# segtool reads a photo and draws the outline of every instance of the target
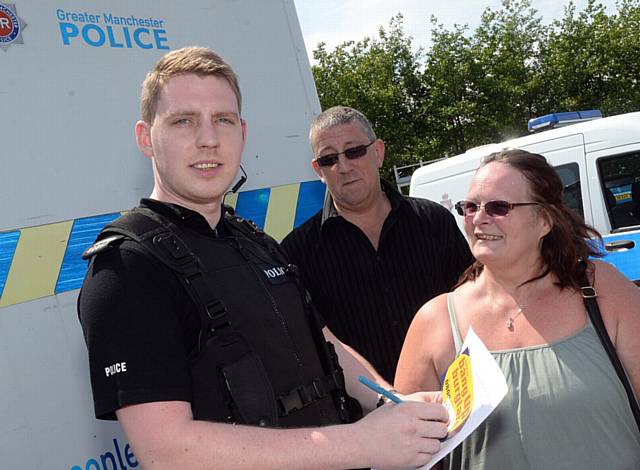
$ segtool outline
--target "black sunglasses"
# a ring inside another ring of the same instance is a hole
[[[506,216],[509,212],[511,210],[519,206],[540,205],[540,203],[533,202],[527,203],[512,203],[502,200],[489,201],[482,204],[478,204],[474,202],[462,200],[456,203],[455,208],[457,212],[460,216],[471,216],[477,213],[480,209],[484,208],[485,213],[491,217],[500,216]]]
[[[360,145],[350,148],[346,149],[342,152],[329,154],[312,159],[321,167],[329,167],[335,165],[338,161],[340,155],[344,155],[347,159],[351,160],[359,158],[365,155],[367,152],[368,147],[372,145],[376,140],[375,140],[365,145]]]

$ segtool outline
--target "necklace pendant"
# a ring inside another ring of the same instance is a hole
[[[514,322],[517,317],[521,314],[523,313],[523,306],[519,305],[518,308],[519,306],[517,313],[513,316],[508,318],[505,322],[505,326],[508,330],[513,331],[514,327]]]

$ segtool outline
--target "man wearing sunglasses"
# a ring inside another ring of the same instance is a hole
[[[436,295],[450,290],[471,260],[469,248],[450,213],[440,205],[427,200],[405,197],[378,175],[386,154],[384,142],[376,136],[368,119],[356,109],[339,106],[324,111],[311,123],[310,140],[314,156],[311,164],[328,189],[323,209],[287,236],[282,244],[293,263],[299,266],[305,285],[329,326],[336,336],[362,354],[387,381],[392,382],[403,341],[412,318],[421,305]]]

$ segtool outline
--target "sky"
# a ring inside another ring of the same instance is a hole
[[[428,49],[430,44],[430,18],[432,14],[438,18],[438,22],[449,28],[456,24],[469,25],[471,31],[478,26],[482,12],[488,7],[498,11],[501,7],[501,0],[449,0],[442,2],[423,0],[294,0],[308,55],[312,62],[312,52],[319,42],[325,42],[328,50],[332,50],[336,46],[347,40],[360,40],[367,36],[376,36],[380,26],[387,26],[390,19],[398,13],[402,13],[404,20],[404,32],[413,38],[415,47],[421,46]],[[569,0],[532,0],[532,6],[541,13],[544,23],[548,23],[557,18],[562,18],[565,5],[569,4]],[[607,8],[609,14],[616,12],[615,0],[600,0]],[[573,0],[577,10],[582,11],[588,0]]]

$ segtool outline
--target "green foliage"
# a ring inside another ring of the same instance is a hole
[[[545,64],[543,79],[548,91],[547,99],[547,108],[555,107],[577,109],[594,108],[602,106],[603,101],[607,99],[608,83],[611,72],[611,24],[613,19],[607,16],[604,7],[590,0],[585,10],[577,14],[574,5],[570,4],[562,21],[555,21],[555,30],[550,33],[542,58]]]
[[[542,17],[531,5],[531,0],[503,0],[499,10],[486,9],[475,32],[460,24],[446,30],[433,16],[430,20],[432,43],[430,50],[412,51],[412,39],[404,34],[402,15],[392,18],[387,28],[380,27],[378,37],[345,43],[330,51],[321,43],[314,52],[313,73],[323,109],[339,104],[353,106],[368,116],[378,134],[386,143],[385,176],[390,177],[390,167],[461,153],[472,147],[527,134],[527,119],[552,112],[597,108],[607,116],[640,109],[640,0],[619,0],[616,12],[609,15],[602,5],[592,0],[579,12],[572,2],[565,8],[564,17],[548,25],[543,24]]]
[[[481,24],[477,29],[473,38],[473,52],[483,70],[478,80],[478,86],[487,98],[482,110],[487,118],[493,135],[498,134],[501,139],[508,138],[521,134],[528,119],[539,114],[539,97],[541,86],[539,74],[540,67],[538,53],[547,33],[547,29],[542,24],[542,20],[537,11],[532,8],[530,0],[502,0],[502,10],[496,11],[487,8],[482,16]]]
[[[426,89],[425,99],[421,104],[422,113],[425,117],[427,133],[426,138],[430,155],[437,156],[457,154],[465,151],[470,141],[478,140],[477,131],[486,126],[476,127],[485,120],[482,109],[487,103],[487,97],[478,86],[482,73],[481,65],[474,55],[472,42],[465,35],[465,28],[456,25],[452,31],[445,30],[442,25],[437,25],[436,17],[432,17],[432,35],[433,45],[426,57],[425,67],[421,77]]]

